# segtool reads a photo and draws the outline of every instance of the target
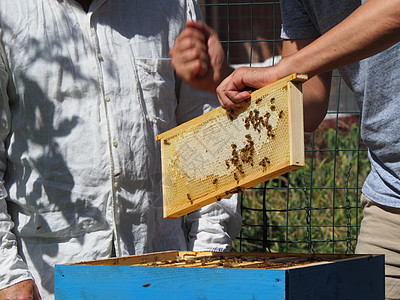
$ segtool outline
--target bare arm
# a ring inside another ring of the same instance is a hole
[[[33,280],[25,280],[11,286],[7,288],[0,290],[0,299],[9,299],[30,300],[40,300],[41,298],[38,291],[37,287],[35,284]]]
[[[284,73],[289,72],[294,69],[299,73],[306,73],[311,77],[317,74],[339,68],[343,66],[363,59],[376,54],[386,49],[400,41],[400,0],[394,0],[390,1],[382,0],[368,0],[343,21],[325,34],[300,51],[286,58],[282,63],[281,69]]]
[[[324,72],[326,73],[319,74],[311,78],[303,84],[304,117],[304,123],[305,131],[314,131],[322,121],[326,114],[328,108],[331,82],[331,76],[332,72]],[[282,56],[285,57],[292,55],[296,53],[313,42],[314,39],[302,39],[300,40],[287,40],[283,42]]]
[[[368,0],[346,19],[331,30],[308,45],[292,45],[286,55],[276,66],[269,68],[239,68],[223,81],[217,89],[217,93],[222,106],[226,108],[236,108],[244,105],[245,99],[249,98],[249,93],[242,90],[247,86],[259,88],[293,73],[307,73],[310,78],[318,74],[324,73],[378,53],[400,41],[400,0],[387,1],[383,0]],[[313,98],[320,95],[315,89],[310,89],[307,93]],[[326,86],[328,82],[323,77],[329,75],[321,75],[320,80],[321,87]],[[310,123],[310,128],[316,126]],[[292,51],[297,47],[298,51]],[[314,119],[311,123],[318,121]],[[311,93],[316,93],[312,97]]]

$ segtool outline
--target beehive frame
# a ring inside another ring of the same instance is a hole
[[[159,267],[200,268],[231,268],[244,269],[248,268],[255,269],[287,269],[295,267],[329,263],[346,259],[370,258],[374,255],[366,254],[352,254],[300,253],[280,253],[246,252],[222,252],[200,251],[176,251],[171,251],[159,252],[122,257],[80,262],[68,265],[78,265],[129,266],[152,267]]]
[[[157,136],[156,140],[161,141],[161,148],[163,179],[163,205],[165,218],[177,218],[194,210],[297,168],[304,166],[304,139],[303,118],[302,83],[307,80],[307,75],[301,74],[293,74],[287,77],[251,93],[251,98],[246,107],[240,110],[228,111],[220,107]]]

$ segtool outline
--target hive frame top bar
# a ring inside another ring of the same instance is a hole
[[[353,254],[303,253],[267,253],[245,252],[212,252],[206,251],[202,252],[188,251],[165,251],[146,254],[129,256],[117,258],[113,258],[75,263],[67,264],[70,265],[89,265],[112,266],[142,266],[165,267],[217,268],[253,268],[276,269],[284,269],[302,267],[309,265],[323,264],[354,259],[371,258],[377,255],[369,254]],[[226,262],[229,264],[220,264],[218,261]]]
[[[193,124],[197,124],[199,118],[206,120],[207,117],[211,119],[222,110],[225,110],[221,107],[213,110],[205,114],[188,121],[178,126],[156,136],[156,141],[160,141],[162,139],[166,139],[174,136],[185,130]],[[254,99],[263,94],[267,92],[278,88],[283,85],[284,85],[288,82],[298,82],[302,83],[308,80],[308,74],[302,74],[294,73],[262,88],[255,91],[251,94],[251,98]]]

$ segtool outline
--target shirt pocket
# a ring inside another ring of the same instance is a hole
[[[175,80],[174,71],[171,64],[171,60],[167,58],[134,58],[133,61],[137,74],[137,78],[139,89],[139,95],[143,111],[147,120],[153,123],[155,123],[160,130],[167,128],[173,121],[175,124],[175,112],[177,104],[177,100],[175,92]]]

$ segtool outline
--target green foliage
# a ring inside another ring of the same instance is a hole
[[[359,198],[363,181],[370,170],[370,166],[365,145],[360,141],[358,123],[348,124],[340,121],[334,129],[322,124],[315,133],[305,135],[306,163],[304,167],[244,191],[242,195],[242,212],[243,224],[241,234],[234,242],[234,251],[249,252],[262,252],[266,251],[283,252],[354,253],[355,246],[362,214],[359,204]]]

